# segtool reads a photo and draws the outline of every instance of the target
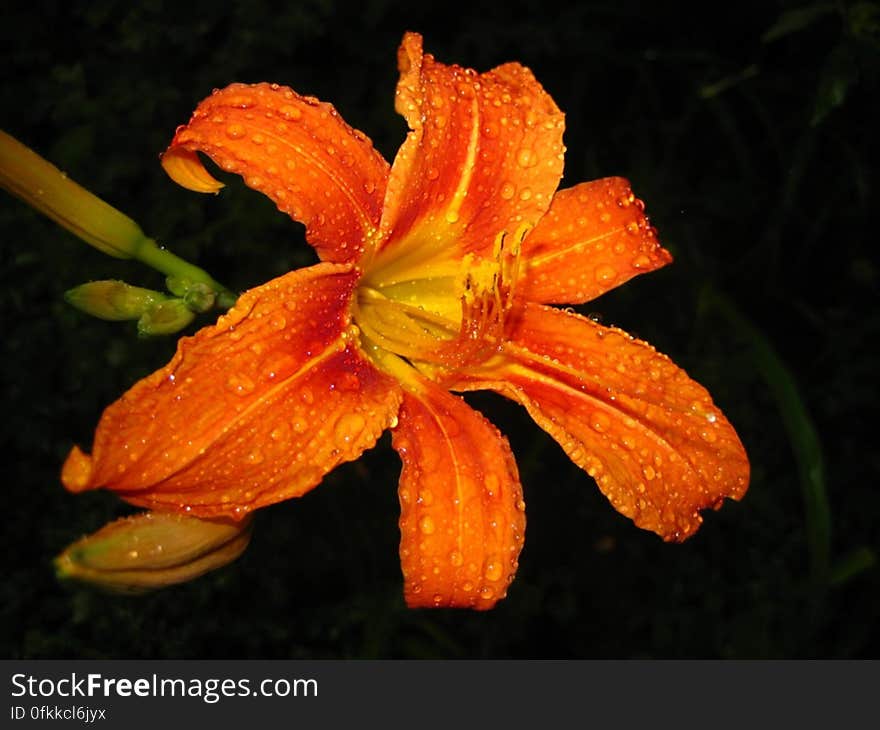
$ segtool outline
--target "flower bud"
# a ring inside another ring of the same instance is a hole
[[[214,305],[216,296],[214,291],[206,284],[197,282],[191,285],[184,295],[184,301],[191,310],[198,313],[203,313],[209,311]]]
[[[151,307],[166,300],[166,296],[157,291],[133,286],[121,281],[113,280],[103,280],[86,283],[69,290],[65,294],[65,300],[74,307],[93,316],[106,320],[117,321],[138,319]]]
[[[146,512],[117,520],[72,544],[54,560],[58,577],[91,584],[113,592],[140,593],[191,580],[234,561],[244,550],[250,540],[252,519],[238,522],[226,519],[204,520],[177,514],[157,512]]]
[[[0,130],[0,187],[5,189],[100,251],[111,256],[124,259],[137,257],[141,248],[155,245],[133,220],[69,179],[66,174],[6,133]]]
[[[195,317],[195,313],[186,304],[183,299],[167,299],[147,309],[137,322],[138,332],[141,336],[148,336],[170,334],[178,332],[190,324]]]

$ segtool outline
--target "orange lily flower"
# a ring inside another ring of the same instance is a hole
[[[403,464],[399,487],[402,567],[407,605],[491,608],[505,594],[517,568],[525,530],[525,504],[514,458],[505,436],[453,391],[491,389],[519,402],[597,484],[618,511],[667,540],[682,540],[698,530],[701,510],[744,495],[748,484],[748,459],[734,430],[702,387],[645,342],[554,305],[585,303],[631,278],[671,262],[625,179],[609,178],[557,191],[563,168],[563,114],[527,68],[512,62],[485,73],[442,64],[423,52],[421,36],[409,33],[400,47],[396,107],[411,128],[391,167],[362,133],[346,125],[332,106],[275,84],[231,85],[201,102],[189,123],[178,129],[162,163],[176,182],[203,193],[222,187],[201,164],[198,151],[271,198],[281,210],[302,223],[322,262],[251,289],[216,323],[181,341],[171,363],[141,381],[104,412],[90,457],[74,447],[63,468],[62,482],[73,492],[106,486],[134,505],[203,518],[242,518],[255,509],[308,492],[336,465],[356,458],[389,428]]]

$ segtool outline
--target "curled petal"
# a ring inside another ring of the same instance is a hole
[[[281,210],[306,226],[307,238],[323,260],[337,262],[355,261],[378,226],[389,166],[364,134],[348,126],[331,105],[297,94],[288,88],[266,83],[252,85],[234,84],[211,95],[198,106],[189,123],[179,128],[162,160],[166,172],[181,185],[198,192],[215,192],[222,187],[205,169],[195,152],[203,152],[224,170],[242,175],[247,185],[269,196]]]
[[[233,561],[244,551],[250,540],[252,523],[250,519],[240,521],[226,520],[202,520],[177,514],[149,512],[117,520],[72,544],[56,559],[55,564],[60,577],[94,585],[116,592],[140,593],[191,580]]]
[[[431,55],[423,55],[421,36],[406,34],[399,52],[400,79],[397,90],[396,109],[405,117],[411,130],[393,164],[381,227],[389,235],[378,265],[383,284],[406,280],[407,274],[425,258],[444,260],[470,253],[487,257],[502,230],[514,235],[518,230],[535,224],[547,209],[562,174],[564,116],[527,68],[512,62],[485,73],[437,63]]]
[[[457,388],[490,387],[522,403],[537,423],[559,442],[571,459],[593,476],[614,507],[641,527],[655,532],[667,540],[681,541],[695,532],[701,523],[700,509],[720,506],[725,497],[740,499],[748,487],[749,463],[736,433],[705,390],[665,356],[618,329],[603,327],[582,316],[535,304],[526,304],[501,358],[478,374],[464,377]]]
[[[644,204],[634,196],[627,179],[613,177],[585,183],[557,192],[547,213],[522,243],[523,275],[518,291],[526,300],[546,303],[573,304],[588,302],[639,274],[650,272],[671,262],[672,257],[659,243],[656,233],[644,213]]]
[[[469,607],[483,610],[491,608],[504,596],[515,574],[524,537],[525,509],[516,465],[506,439],[487,420],[459,398],[423,381],[421,385],[405,391],[397,428],[393,432],[393,444],[403,462],[399,491],[401,507],[401,561],[405,582],[405,600],[410,607]]]
[[[97,431],[91,458],[75,448],[65,464],[61,479],[72,492],[107,486],[132,504],[169,511],[183,511],[199,517],[240,517],[253,509],[305,493],[339,463],[357,458],[394,419],[401,397],[397,383],[364,360],[350,336],[348,304],[357,275],[350,265],[322,264],[288,274],[242,295],[233,309],[215,324],[182,341],[170,364],[138,383],[104,413]]]

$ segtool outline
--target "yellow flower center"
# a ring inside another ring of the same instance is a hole
[[[490,258],[479,258],[472,254],[449,259],[447,252],[456,250],[454,246],[431,247],[402,243],[387,252],[381,252],[368,262],[352,304],[353,320],[360,330],[363,350],[378,367],[388,370],[391,355],[401,358],[426,375],[438,380],[442,375],[482,361],[498,351],[502,343],[505,317],[511,306],[518,272],[521,241],[526,232],[525,227],[513,237],[503,233],[497,237]]]

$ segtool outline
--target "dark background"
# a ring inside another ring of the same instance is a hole
[[[660,657],[877,657],[879,652],[880,571],[877,567],[880,453],[871,430],[878,403],[877,129],[876,105],[880,16],[877,3],[665,3],[607,2],[404,3],[387,0],[223,3],[200,1],[53,3],[4,3],[0,28],[0,125],[139,222],[147,232],[236,289],[244,289],[314,260],[299,227],[232,177],[220,197],[191,194],[168,181],[157,161],[176,128],[211,90],[233,81],[276,81],[329,101],[391,160],[406,130],[393,110],[397,46],[405,29],[420,31],[438,59],[486,70],[510,59],[528,64],[567,115],[565,186],[611,174],[628,176],[677,261],[582,308],[647,339],[707,386],[741,435],[752,461],[752,486],[744,500],[707,515],[702,531],[684,545],[667,545],[615,513],[593,484],[520,409],[495,397],[468,396],[508,434],[517,455],[528,505],[527,542],[510,596],[490,613],[406,610],[397,553],[397,458],[385,438],[360,460],[337,470],[308,496],[261,511],[252,545],[238,563],[190,584],[141,598],[109,596],[56,583],[50,559],[69,543],[128,509],[110,494],[68,495],[58,482],[59,467],[73,442],[88,445],[101,411],[137,379],[166,362],[174,339],[138,340],[132,326],[93,320],[63,304],[63,291],[89,279],[116,278],[160,289],[161,277],[145,268],[102,256],[5,194],[0,194],[3,419],[0,423],[4,461],[0,598],[0,655],[10,658]]]

